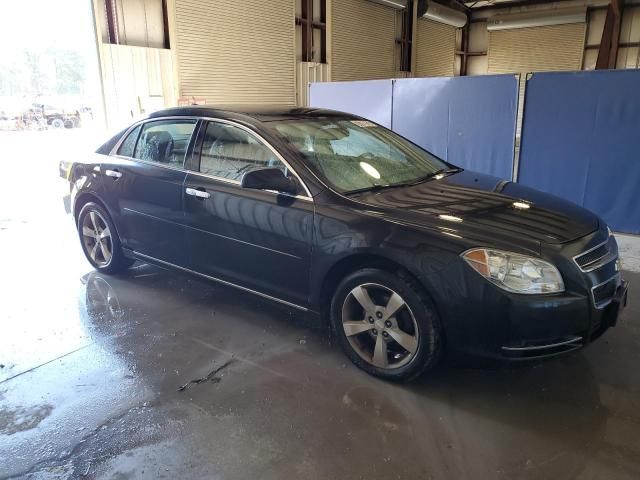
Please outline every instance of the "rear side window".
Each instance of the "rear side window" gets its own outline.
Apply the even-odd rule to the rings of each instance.
[[[142,130],[136,144],[133,157],[138,159],[179,167],[183,166],[187,149],[195,126],[196,120],[162,120],[147,123],[142,126]]]
[[[139,135],[142,126],[138,126],[130,132],[125,140],[121,144],[117,152],[117,154],[122,156],[133,157],[135,145]]]

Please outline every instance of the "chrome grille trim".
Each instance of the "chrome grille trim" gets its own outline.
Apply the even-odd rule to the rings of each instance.
[[[515,351],[519,352],[524,351],[532,351],[539,350],[550,349],[566,345],[573,346],[581,346],[582,337],[576,336],[571,338],[564,341],[559,342],[550,344],[538,345],[519,347],[513,347],[501,346],[502,350],[509,351]]]
[[[603,255],[594,259],[583,265],[579,262],[581,258],[598,249],[609,244],[611,237],[603,242],[571,258],[576,265],[582,272],[587,273],[591,272],[613,261],[617,260],[618,256],[617,254],[611,254],[611,249],[607,248]]]
[[[614,290],[614,294],[618,287],[620,282],[621,277],[620,273],[617,273],[605,281],[593,286],[590,290],[591,294],[591,299],[596,309],[602,309],[609,305],[612,302],[614,295],[613,295],[605,300],[598,303],[595,298],[595,290],[600,287],[612,281],[616,282]]]

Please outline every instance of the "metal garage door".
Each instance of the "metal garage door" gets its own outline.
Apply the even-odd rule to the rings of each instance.
[[[294,0],[271,0],[267,2],[260,0],[219,0],[215,1],[175,0],[176,47],[180,96],[204,97],[209,103],[225,104],[244,103],[275,104],[295,104],[295,66]]]
[[[416,48],[416,76],[420,77],[435,76],[454,76],[455,49],[455,41],[456,31],[455,27],[450,26],[428,20],[419,20],[417,25]]]
[[[585,23],[569,24],[524,28],[489,31],[488,69],[489,73],[502,73],[567,70],[580,70],[581,66],[585,31]]]
[[[358,80],[394,78],[396,69],[396,11],[391,8],[363,0],[340,0],[332,2],[332,24],[332,80]]]

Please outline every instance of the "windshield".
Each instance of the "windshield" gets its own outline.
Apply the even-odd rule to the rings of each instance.
[[[335,190],[345,193],[409,184],[429,178],[450,168],[448,164],[393,132],[366,120],[344,119],[324,117],[303,119],[279,120],[268,122],[269,126],[273,128],[304,156],[311,168],[331,185]]]

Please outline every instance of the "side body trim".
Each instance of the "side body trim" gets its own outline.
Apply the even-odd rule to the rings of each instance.
[[[132,255],[140,259],[149,261],[173,268],[225,285],[271,300],[305,312],[309,311],[309,309],[300,305],[280,299],[264,293],[244,287],[228,281],[197,272],[193,270],[170,263],[132,250]]]

